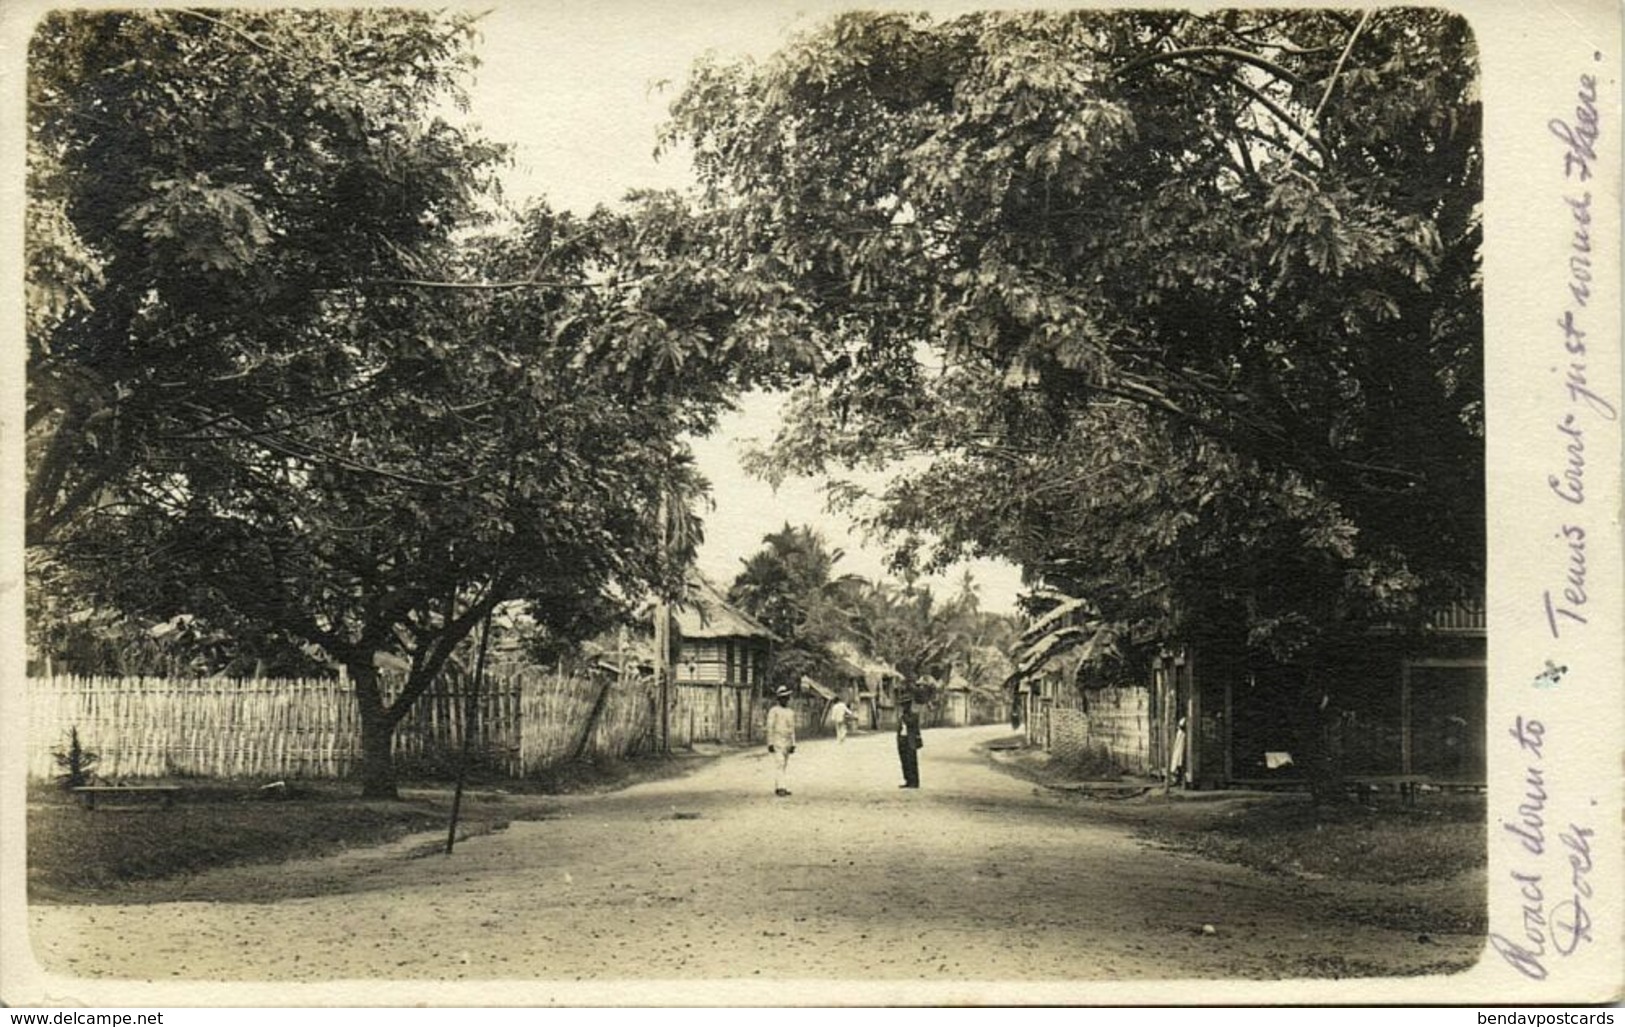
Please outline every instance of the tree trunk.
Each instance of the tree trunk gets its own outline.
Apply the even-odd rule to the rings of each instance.
[[[385,708],[379,686],[377,669],[369,659],[350,662],[348,669],[353,681],[360,715],[362,752],[360,772],[363,799],[397,799],[398,795],[392,751],[393,734],[396,723]]]

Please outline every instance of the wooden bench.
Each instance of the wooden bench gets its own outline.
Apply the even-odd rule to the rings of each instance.
[[[74,787],[72,790],[86,809],[95,809],[98,798],[129,796],[127,797],[160,797],[166,809],[173,805],[176,794],[181,791],[180,786],[170,785],[86,785]]]

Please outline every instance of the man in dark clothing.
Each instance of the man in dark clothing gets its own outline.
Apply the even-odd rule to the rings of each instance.
[[[923,747],[918,714],[914,711],[912,697],[906,695],[901,697],[898,723],[897,746],[904,779],[903,788],[919,788],[919,778],[917,750]]]

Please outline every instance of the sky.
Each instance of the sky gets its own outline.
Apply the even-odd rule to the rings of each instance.
[[[665,3],[558,1],[496,6],[482,21],[481,62],[472,91],[473,118],[490,138],[514,146],[514,166],[503,181],[510,200],[544,197],[555,208],[586,212],[599,203],[611,204],[634,188],[686,188],[694,182],[683,154],[654,157],[657,129],[693,61],[704,53],[765,59],[796,32],[815,28],[836,6],[823,0],[788,5],[758,0],[714,0]],[[863,537],[847,517],[827,512],[820,482],[804,479],[787,480],[777,491],[741,471],[741,445],[772,438],[782,397],[748,395],[711,438],[692,440],[701,471],[711,481],[716,508],[704,514],[706,540],[698,558],[701,571],[725,588],[765,535],[787,524],[809,524],[845,554],[837,569],[871,578],[883,577],[884,550]],[[985,609],[1009,613],[1020,590],[1019,571],[1009,564],[976,561],[925,581],[938,589],[956,589],[966,566],[971,570]]]

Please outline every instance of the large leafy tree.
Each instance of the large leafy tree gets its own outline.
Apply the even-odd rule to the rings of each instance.
[[[442,246],[453,231],[477,220],[476,200],[501,153],[438,115],[458,100],[457,78],[468,62],[473,20],[404,10],[213,12],[188,10],[54,12],[39,23],[29,45],[27,263],[28,309],[28,542],[45,542],[90,506],[108,498],[130,468],[184,460],[189,440],[225,426],[271,430],[342,404],[361,403],[394,381],[358,377],[365,349],[327,344],[325,329],[335,316],[334,293],[365,282],[411,277],[419,253]]]
[[[1283,660],[1303,660],[1376,620],[1418,621],[1432,604],[1471,592],[1483,573],[1482,339],[1478,263],[1481,154],[1475,49],[1465,21],[1442,11],[1403,8],[1372,11],[1081,12],[969,16],[942,23],[905,15],[843,15],[762,65],[701,64],[675,108],[672,135],[692,145],[738,264],[784,282],[804,336],[822,346],[822,364],[775,455],[782,470],[927,454],[926,470],[905,473],[878,519],[908,552],[935,534],[939,559],[966,551],[1007,556],[1068,597],[1102,653],[1129,640],[1218,627]]]
[[[394,728],[483,619],[502,603],[524,602],[540,631],[564,640],[591,634],[650,590],[673,591],[690,552],[671,552],[662,495],[687,508],[703,487],[676,438],[706,423],[706,404],[638,386],[601,360],[582,357],[599,350],[591,332],[614,332],[624,297],[588,287],[587,273],[614,260],[588,238],[613,234],[537,209],[519,234],[491,241],[436,269],[437,277],[410,297],[411,317],[396,321],[394,310],[409,299],[396,293],[347,295],[328,329],[334,346],[365,337],[377,362],[371,373],[409,376],[413,387],[380,392],[283,431],[266,432],[225,425],[194,439],[184,473],[160,465],[129,472],[118,504],[96,508],[63,534],[55,548],[80,573],[80,595],[152,617],[199,612],[240,638],[270,635],[324,651],[348,670],[361,713],[364,794],[383,797],[395,794],[390,751]],[[544,260],[557,287],[491,290],[459,286],[508,278]],[[381,653],[395,654],[409,666],[399,689],[386,688],[375,663]]]
[[[729,599],[761,620],[784,641],[774,650],[774,683],[794,686],[803,674],[826,679],[838,666],[833,646],[844,641],[898,669],[912,686],[929,677],[944,684],[956,669],[974,684],[997,687],[1008,670],[1003,654],[1014,640],[1011,619],[981,611],[975,583],[967,571],[956,593],[944,601],[927,586],[914,583],[872,582],[856,575],[834,573],[843,551],[829,548],[821,535],[810,527],[788,525],[764,537],[762,548],[745,560],[730,589]]]
[[[152,12],[55,15],[43,24],[31,48],[30,519],[36,616],[59,597],[148,619],[181,616],[248,649],[322,654],[348,668],[361,713],[364,793],[393,795],[392,730],[482,619],[503,602],[526,601],[539,628],[555,641],[587,635],[652,589],[674,591],[695,537],[690,509],[701,485],[677,438],[705,428],[750,354],[718,343],[719,308],[697,263],[693,217],[671,197],[638,196],[625,212],[575,219],[538,207],[478,236],[484,181],[500,151],[438,118],[466,53],[468,21],[408,11]],[[410,668],[401,688],[388,690],[375,669],[378,653],[398,655]]]

